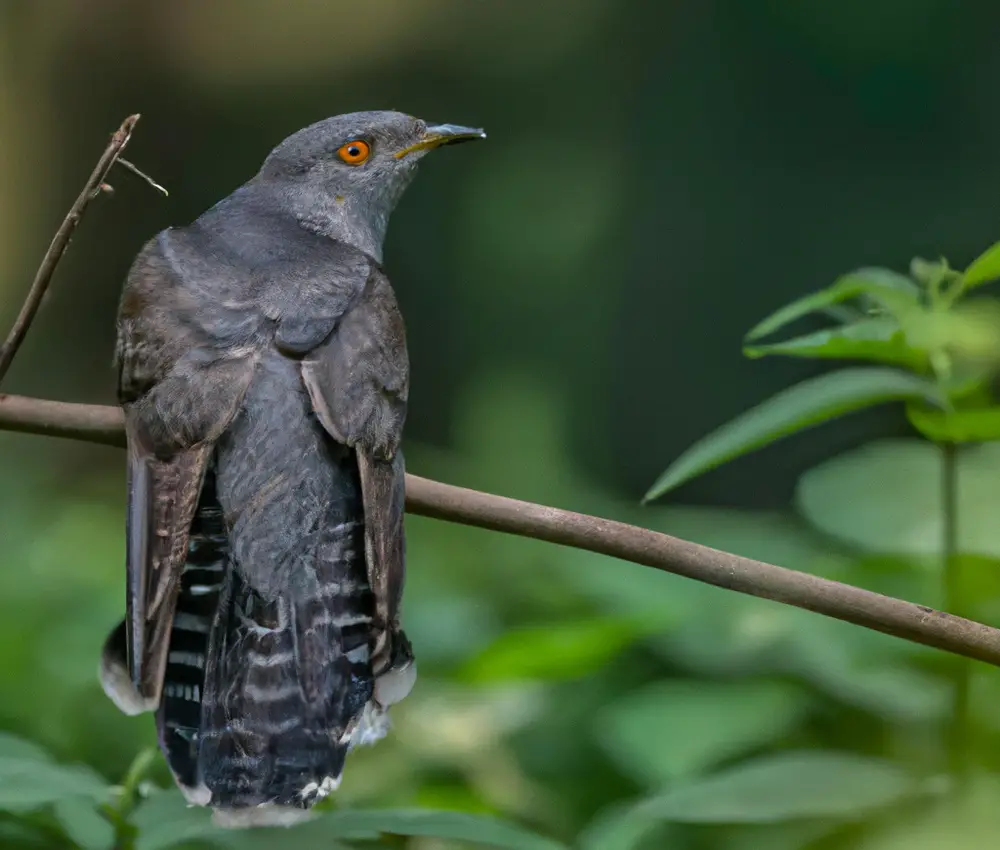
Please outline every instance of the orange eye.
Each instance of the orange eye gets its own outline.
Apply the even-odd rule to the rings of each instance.
[[[353,140],[340,147],[337,152],[340,158],[346,163],[352,165],[359,165],[365,162],[369,158],[371,150],[370,145],[366,142],[362,140]]]

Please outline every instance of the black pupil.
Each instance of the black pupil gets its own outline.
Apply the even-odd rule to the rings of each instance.
[[[361,150],[359,146],[355,145],[351,145],[348,149],[348,154],[352,157],[357,157],[361,155]]]

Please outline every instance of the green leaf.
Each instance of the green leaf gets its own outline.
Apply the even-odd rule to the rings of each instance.
[[[597,740],[624,772],[638,782],[654,786],[699,773],[725,760],[734,758],[773,741],[785,734],[797,724],[808,707],[805,694],[794,686],[774,681],[748,679],[726,683],[679,681],[656,684],[629,695],[608,707],[598,715],[596,733]]]
[[[55,802],[54,814],[68,837],[78,846],[84,850],[105,850],[112,847],[115,839],[115,830],[111,823],[98,812],[92,801],[82,798],[66,798]]]
[[[793,751],[759,758],[686,785],[678,786],[657,797],[644,801],[638,809],[638,816],[681,823],[719,824],[724,823],[769,823],[811,818],[837,818],[859,821],[864,814],[903,799],[918,790],[915,781],[902,769],[887,761],[843,753],[820,751]]]
[[[941,488],[942,456],[940,448],[924,440],[915,438],[878,440],[842,454],[807,471],[797,482],[795,506],[810,524],[829,536],[870,553],[917,556],[939,556],[943,541]],[[1000,479],[1000,442],[963,445],[958,452],[958,552],[1000,558],[1000,526],[996,514],[997,483]]]
[[[135,850],[161,850],[194,841],[207,842],[234,850],[268,850],[276,846],[310,846],[311,841],[327,850],[339,850],[342,846],[337,840],[343,838],[378,839],[378,831],[358,828],[352,834],[349,829],[336,830],[329,816],[318,814],[312,819],[295,826],[258,827],[248,830],[227,828],[214,824],[210,809],[188,805],[179,791],[173,789],[168,791],[157,791],[136,808],[131,821],[137,832]]]
[[[955,443],[984,442],[1000,440],[1000,406],[945,411],[927,408],[918,404],[906,404],[906,412],[911,425],[923,435],[934,442],[943,443],[948,442]]]
[[[951,793],[939,793],[938,798],[901,818],[894,819],[876,831],[870,831],[853,846],[860,850],[981,850],[996,846],[996,838],[1000,831],[1000,812],[996,804],[1000,790],[1000,777],[987,774],[973,774]],[[939,783],[941,792],[948,790],[944,783]]]
[[[534,627],[524,627],[506,632],[467,662],[458,675],[462,680],[479,684],[528,680],[565,680],[587,675],[604,666],[643,632],[640,624],[630,619],[600,619],[592,618],[575,622],[562,622]]]
[[[927,359],[924,353],[907,345],[903,334],[897,321],[891,317],[881,316],[814,332],[784,342],[744,347],[744,354],[748,357],[754,359],[770,355],[780,355],[807,358],[830,359],[859,359],[907,366],[915,370],[924,367]]]
[[[798,431],[863,408],[890,401],[919,399],[944,407],[945,401],[934,383],[900,370],[870,367],[856,367],[827,373],[792,386],[742,414],[695,443],[667,468],[646,494],[643,501],[648,502],[689,480],[726,462]]]
[[[39,745],[10,733],[0,732],[0,760],[8,758],[31,760],[50,762],[54,760],[50,753]]]
[[[947,310],[911,310],[902,317],[901,326],[907,345],[914,349],[930,353],[947,353],[968,360],[994,364],[1000,357],[1000,302],[991,298],[978,298],[971,301],[960,303]]]
[[[292,827],[259,827],[249,831],[228,829],[214,825],[208,809],[187,806],[180,793],[169,791],[154,794],[136,810],[133,821],[138,831],[136,850],[160,850],[197,839],[239,850],[268,850],[276,846],[319,846],[335,850],[338,840],[377,839],[380,835],[425,836],[465,841],[486,847],[509,848],[513,850],[567,850],[562,845],[492,817],[461,812],[426,810],[334,810]]]
[[[963,277],[963,282],[966,289],[973,288],[991,281],[1000,278],[1000,242],[996,242],[975,259],[965,271]]]
[[[88,768],[77,765],[61,765],[35,758],[0,757],[0,810],[13,811],[30,811],[68,797],[85,797],[98,802],[109,798],[110,788],[100,776]]]
[[[879,306],[894,314],[904,309],[918,305],[921,293],[919,287],[907,277],[887,269],[875,268],[862,268],[841,277],[827,288],[800,298],[781,308],[757,324],[744,338],[748,341],[759,339],[804,316],[861,296],[866,295]]]
[[[360,832],[369,831],[384,834],[404,836],[422,836],[468,842],[478,846],[522,850],[566,850],[564,845],[525,830],[513,824],[492,817],[461,812],[411,809],[337,811],[323,819],[331,824],[335,835],[355,836]]]
[[[635,804],[619,804],[601,812],[590,822],[576,839],[576,843],[580,850],[631,850],[640,846],[642,841],[661,823],[654,817],[644,814],[640,807]],[[660,835],[660,847],[671,847]]]

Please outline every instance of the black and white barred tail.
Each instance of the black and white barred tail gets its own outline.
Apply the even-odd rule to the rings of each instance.
[[[387,732],[386,707],[408,695],[417,672],[409,645],[402,631],[393,640],[397,650],[391,669],[375,682],[369,658],[374,601],[367,580],[364,556],[364,524],[361,516],[321,531],[316,590],[310,598],[263,600],[231,565],[227,532],[217,497],[214,470],[208,469],[192,526],[172,630],[160,704],[155,707],[160,746],[180,789],[192,804],[212,806],[219,821],[233,826],[293,822],[304,817],[313,804],[339,786],[347,752],[356,745],[376,742]],[[124,622],[109,636],[102,663],[102,682],[109,696],[127,713],[154,709],[136,701],[126,668]]]

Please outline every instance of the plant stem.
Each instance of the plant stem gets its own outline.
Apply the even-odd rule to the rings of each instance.
[[[942,545],[942,569],[944,592],[944,609],[956,615],[964,609],[957,539],[958,523],[957,492],[958,476],[957,447],[953,442],[940,443],[942,458],[942,474],[941,483],[943,536]],[[947,743],[948,766],[957,787],[961,787],[968,773],[970,711],[969,696],[971,665],[967,658],[956,658],[952,662],[951,674],[953,686],[952,708],[948,726]]]
[[[138,800],[139,786],[159,753],[156,747],[150,747],[140,752],[134,759],[127,771],[122,783],[117,806],[111,806],[105,815],[115,827],[115,839],[114,850],[133,850],[136,836],[136,831],[129,819]]]

